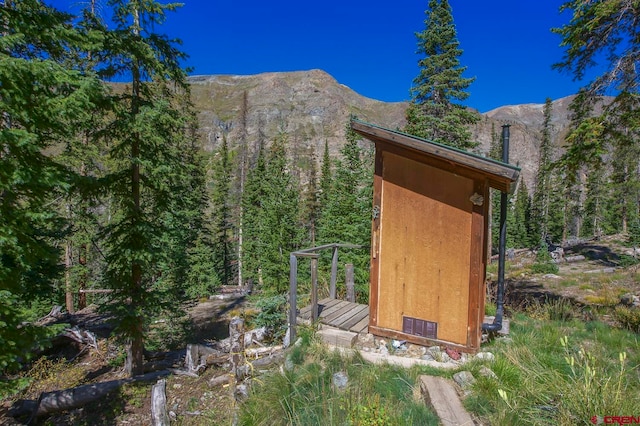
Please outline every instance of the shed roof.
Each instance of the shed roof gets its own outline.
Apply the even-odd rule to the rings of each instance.
[[[465,151],[420,138],[401,132],[388,129],[358,120],[354,119],[351,122],[351,128],[364,137],[376,143],[385,144],[415,153],[422,157],[434,159],[440,163],[448,165],[449,169],[465,170],[472,175],[481,176],[487,179],[490,186],[505,192],[513,192],[521,169],[516,166],[476,155]]]

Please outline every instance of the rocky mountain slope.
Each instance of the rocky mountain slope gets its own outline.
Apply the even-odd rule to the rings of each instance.
[[[294,157],[313,155],[319,160],[323,152],[325,139],[329,143],[330,153],[336,155],[343,144],[345,128],[352,113],[361,119],[374,124],[394,129],[404,127],[407,102],[387,103],[364,97],[336,81],[332,76],[321,70],[296,72],[269,73],[246,76],[194,76],[189,79],[192,89],[192,99],[199,114],[201,138],[204,150],[215,150],[224,136],[233,147],[242,140],[243,128],[243,112],[245,108],[246,142],[253,151],[259,140],[269,143],[280,130],[289,134],[290,151]],[[528,187],[533,189],[539,154],[540,138],[543,122],[543,104],[527,104],[501,107],[483,114],[482,119],[473,130],[474,138],[480,143],[477,152],[484,155],[488,152],[493,132],[499,136],[503,124],[511,124],[511,137],[510,162],[520,166]],[[552,135],[555,146],[560,146],[569,125],[569,105],[572,98],[568,97],[553,102],[552,117]]]

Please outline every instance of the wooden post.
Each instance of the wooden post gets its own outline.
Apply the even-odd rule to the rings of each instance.
[[[290,344],[295,342],[296,334],[297,310],[297,302],[296,298],[297,288],[297,258],[294,254],[290,254],[290,290],[289,301],[290,305],[289,318],[289,340]]]
[[[152,426],[169,426],[170,423],[166,408],[166,379],[161,379],[152,387],[151,402]]]
[[[354,271],[354,267],[353,264],[346,264],[345,267],[346,291],[346,298],[348,302],[355,302],[356,299],[355,294]]]
[[[334,246],[333,251],[331,271],[330,288],[330,297],[334,299],[336,298],[336,288],[337,278],[338,256],[338,246]]]
[[[318,317],[318,289],[317,280],[318,258],[313,256],[311,259],[311,281],[312,285],[311,298],[311,321],[313,322],[317,321]]]
[[[230,349],[231,361],[231,372],[237,381],[240,378],[239,373],[239,367],[244,366],[244,346],[245,342],[244,329],[244,320],[239,317],[233,317],[229,324],[229,330],[231,345]]]
[[[238,402],[237,385],[242,377],[241,369],[245,363],[245,359],[244,350],[245,346],[244,325],[244,320],[238,317],[233,317],[229,324],[229,331],[231,343],[230,354],[231,371],[230,374],[230,387],[231,397],[234,404],[233,425],[236,425],[238,420]]]

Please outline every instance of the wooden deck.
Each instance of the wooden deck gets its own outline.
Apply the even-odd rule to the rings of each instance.
[[[348,331],[359,333],[368,331],[369,315],[369,306],[326,297],[318,302],[319,319],[320,323]],[[298,316],[305,320],[309,320],[311,316],[311,306],[306,306],[300,310]]]

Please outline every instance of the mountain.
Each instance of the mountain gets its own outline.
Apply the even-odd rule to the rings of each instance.
[[[318,160],[323,152],[325,140],[329,143],[331,155],[336,156],[345,140],[344,133],[351,113],[368,122],[392,129],[404,127],[407,102],[387,103],[363,97],[348,87],[337,82],[332,76],[321,70],[309,71],[270,73],[246,76],[219,75],[190,77],[192,100],[198,112],[201,139],[204,149],[211,151],[216,149],[224,136],[232,146],[241,141],[243,100],[246,93],[246,140],[252,151],[260,140],[268,144],[279,131],[285,131],[289,136],[291,157],[314,155]],[[482,119],[473,129],[473,136],[480,144],[476,151],[484,156],[489,150],[493,130],[499,137],[502,124],[510,124],[510,162],[520,166],[528,187],[533,188],[539,155],[540,139],[543,122],[543,104],[526,104],[501,107],[482,114]],[[569,106],[572,96],[553,101],[552,116],[552,136],[554,144],[559,148],[570,123],[570,113]]]

